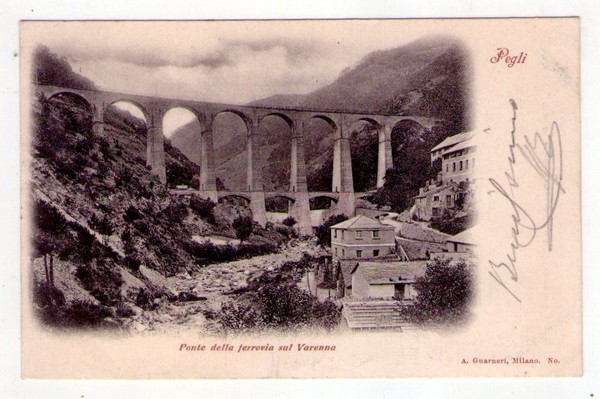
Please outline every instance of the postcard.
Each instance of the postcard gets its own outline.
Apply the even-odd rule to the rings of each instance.
[[[494,19],[425,19],[214,21],[21,21],[22,297],[22,376],[37,379],[146,379],[492,377],[573,377],[583,375],[582,304],[579,18],[498,18]]]

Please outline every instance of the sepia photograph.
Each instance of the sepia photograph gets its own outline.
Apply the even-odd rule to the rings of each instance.
[[[366,41],[347,36],[344,43],[321,34],[306,38],[303,30],[273,36],[264,23],[246,23],[257,34],[242,35],[228,23],[185,24],[184,36],[175,43],[150,40],[141,45],[128,34],[112,40],[116,32],[88,23],[61,23],[57,35],[45,38],[33,49],[31,71],[32,99],[30,207],[31,213],[31,286],[34,312],[43,326],[54,329],[106,329],[129,333],[174,333],[185,329],[204,334],[259,333],[313,330],[408,329],[427,326],[445,327],[467,322],[472,295],[473,238],[469,233],[477,214],[474,199],[476,146],[470,120],[470,62],[468,50],[458,39],[441,35],[389,40],[384,49],[380,40]],[[149,23],[132,23],[136,33],[148,34]],[[188,46],[200,27],[203,40]]]

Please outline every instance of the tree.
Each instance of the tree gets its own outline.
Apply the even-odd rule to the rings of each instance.
[[[291,216],[287,216],[281,223],[289,227],[293,227],[297,222],[295,218]]]
[[[112,235],[114,230],[113,225],[109,218],[105,214],[102,218],[98,218],[95,213],[93,214],[90,222],[90,226],[101,235],[102,239],[102,244],[106,244],[107,238],[108,236]]]
[[[425,275],[417,279],[415,286],[417,293],[414,303],[401,308],[401,313],[408,321],[419,325],[442,326],[456,325],[465,322],[469,315],[469,307],[473,294],[473,283],[472,266],[462,261],[452,266],[449,259],[437,259],[428,264]]]
[[[126,210],[123,216],[124,221],[128,223],[131,223],[141,218],[142,216],[140,212],[137,208],[132,205],[129,205],[129,206]]]
[[[46,279],[47,286],[50,292],[53,292],[54,286],[54,278],[53,267],[54,253],[59,249],[62,235],[67,229],[66,221],[60,212],[50,204],[41,200],[36,200],[33,211],[33,232],[34,256],[43,256]],[[54,299],[51,294],[50,299],[53,305]]]
[[[317,240],[318,245],[322,247],[331,247],[331,238],[330,227],[334,225],[342,222],[348,219],[347,215],[341,214],[332,215],[316,228],[315,233]]]
[[[215,222],[214,210],[216,203],[209,199],[204,199],[196,195],[192,195],[190,199],[190,207],[193,212],[213,225]]]
[[[232,227],[235,229],[237,238],[240,239],[240,245],[244,240],[248,239],[252,232],[253,226],[253,219],[249,216],[238,216],[233,222]]]

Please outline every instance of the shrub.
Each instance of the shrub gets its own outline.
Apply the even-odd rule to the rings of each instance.
[[[418,278],[415,284],[415,288],[418,293],[413,304],[405,306],[401,310],[402,315],[410,322],[422,325],[450,325],[459,324],[466,321],[470,313],[469,308],[473,294],[473,282],[472,267],[463,262],[451,266],[450,260],[437,259],[427,265],[426,274]]]
[[[316,228],[315,233],[317,240],[318,245],[322,247],[327,247],[327,248],[331,246],[331,238],[330,227],[334,225],[342,222],[348,219],[347,215],[341,214],[336,215],[332,215]]]
[[[141,215],[138,209],[132,205],[130,205],[126,210],[123,216],[124,221],[128,223],[130,223],[141,218]]]
[[[88,301],[74,301],[70,306],[65,309],[64,314],[64,325],[71,327],[96,327],[102,325],[105,318],[112,316],[110,309],[102,305],[98,305]]]
[[[142,290],[141,288],[136,296],[135,303],[138,307],[139,307],[145,310],[152,310],[156,308],[156,306],[154,303],[154,295],[148,291],[142,288]]]
[[[283,224],[289,227],[293,227],[297,222],[294,217],[290,216],[288,216],[282,221],[282,225]]]
[[[188,213],[188,208],[185,204],[178,202],[171,204],[164,209],[164,216],[171,222],[176,223],[180,223],[187,217]]]
[[[133,224],[134,228],[139,232],[145,235],[148,235],[150,231],[150,226],[145,220],[141,219],[140,220],[136,220]]]
[[[135,315],[135,311],[131,308],[128,306],[127,306],[121,305],[123,306],[119,306],[116,310],[116,315],[119,317],[127,318],[132,316]]]
[[[338,325],[341,315],[335,304],[329,301],[322,302],[297,286],[297,282],[302,274],[311,267],[315,259],[307,254],[299,261],[291,261],[283,263],[277,272],[265,272],[259,276],[248,281],[246,292],[236,301],[223,305],[221,312],[216,314],[216,317],[225,331],[234,330],[253,330],[267,328],[272,328],[282,330],[293,330],[306,327],[313,327],[331,329]]]
[[[127,268],[133,271],[138,271],[140,267],[141,263],[139,259],[135,256],[131,255],[127,255],[124,259],[124,263]]]
[[[236,236],[241,242],[249,238],[252,232],[253,228],[253,219],[249,216],[238,216],[233,222],[232,226],[236,232]]]
[[[195,214],[212,224],[216,223],[215,222],[214,210],[216,203],[209,199],[204,199],[195,195],[193,195],[190,200],[190,207]]]
[[[55,287],[50,288],[46,282],[36,282],[34,285],[33,297],[34,303],[35,303],[42,307],[49,306],[61,306],[65,303],[65,299],[64,295],[62,291]]]

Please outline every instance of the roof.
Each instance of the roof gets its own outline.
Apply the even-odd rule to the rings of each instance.
[[[377,220],[364,215],[359,215],[345,221],[332,226],[330,228],[341,229],[347,229],[351,230],[368,229],[391,230],[395,228],[383,224]]]
[[[467,132],[454,135],[446,138],[440,143],[431,149],[431,152],[435,151],[451,146],[455,145],[462,142],[470,139],[475,133],[471,131],[472,132]]]
[[[474,232],[474,228],[472,227],[462,232],[450,237],[447,241],[449,242],[453,242],[471,245],[476,245],[475,241],[473,239],[474,235],[475,236]]]
[[[436,194],[443,191],[447,189],[452,189],[458,187],[458,184],[454,182],[450,182],[446,184],[425,192],[421,194],[414,197],[415,198],[424,198],[429,196],[433,194]]]
[[[427,265],[427,261],[418,261],[408,262],[398,261],[388,262],[365,261],[357,263],[351,274],[357,273],[362,274],[369,284],[391,284],[401,282],[413,282],[419,277],[425,275]]]
[[[461,150],[466,148],[475,147],[475,143],[470,138],[468,139],[463,141],[457,144],[450,149],[447,153],[450,153]]]

